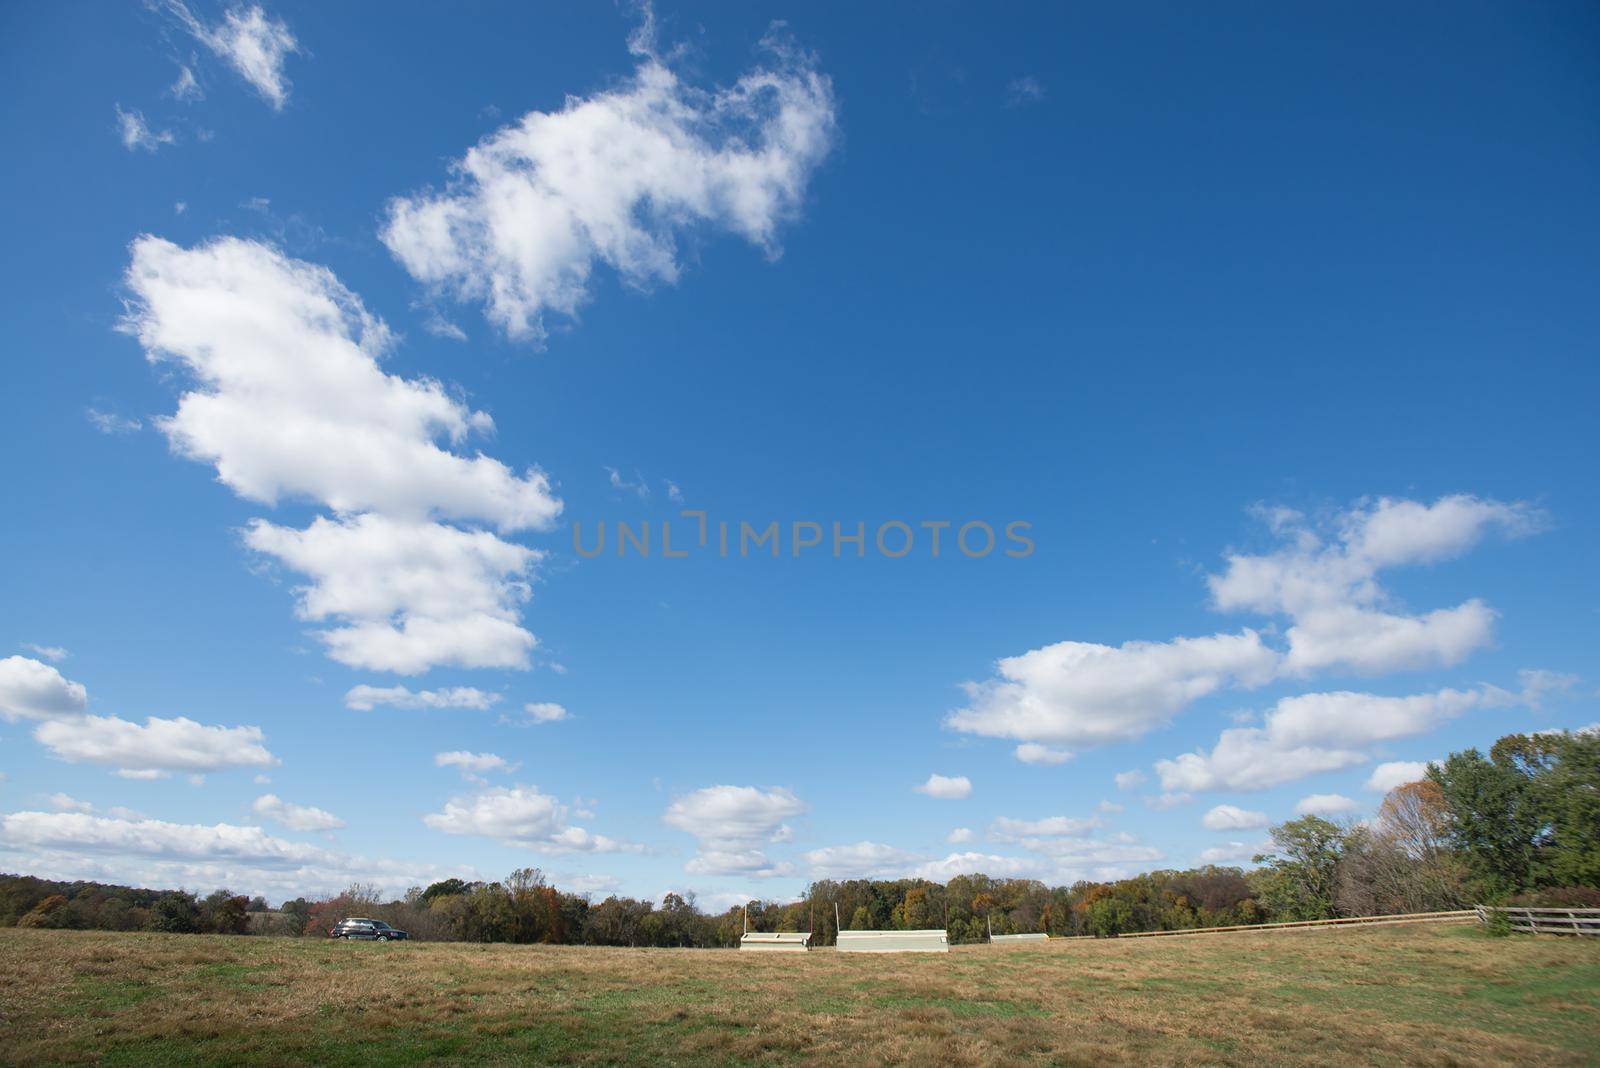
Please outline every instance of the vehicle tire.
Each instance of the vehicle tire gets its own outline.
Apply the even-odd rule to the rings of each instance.
[[[350,935],[346,934],[342,934],[337,937],[341,940],[349,940]]]
[[[388,935],[378,935],[375,941],[382,942],[388,942],[389,940]]]

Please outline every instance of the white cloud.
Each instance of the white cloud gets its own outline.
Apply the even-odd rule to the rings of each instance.
[[[1023,878],[1044,879],[1050,876],[1052,869],[1050,862],[1039,858],[1007,856],[974,852],[949,853],[946,857],[926,861],[913,866],[907,874],[919,878],[943,882],[960,875],[984,874],[1000,878]]]
[[[1199,751],[1155,763],[1164,789],[1170,791],[1257,790],[1370,761],[1372,748],[1379,743],[1428,732],[1463,711],[1481,705],[1502,703],[1502,691],[1459,691],[1449,689],[1399,698],[1344,691],[1307,694],[1281,699],[1266,717],[1264,726],[1226,729],[1211,752]]]
[[[987,836],[993,841],[1008,842],[1025,842],[1031,839],[1049,837],[1068,837],[1079,836],[1103,824],[1098,817],[1077,818],[1061,816],[1030,820],[1024,820],[1001,816],[991,823]]]
[[[1386,793],[1398,786],[1422,780],[1426,777],[1428,762],[1422,761],[1411,762],[1405,761],[1384,762],[1375,767],[1365,783],[1365,788],[1378,793]]]
[[[341,620],[345,625],[318,632],[331,658],[348,666],[411,675],[442,665],[476,668],[526,669],[537,639],[519,624],[518,607],[532,595],[527,575],[541,554],[483,531],[469,531],[442,524],[397,521],[369,513],[344,522],[319,518],[302,532],[256,520],[244,531],[244,544],[313,579],[311,585],[299,588],[298,616],[311,621]]]
[[[1362,807],[1357,801],[1342,795],[1329,793],[1308,795],[1296,803],[1294,810],[1297,815],[1308,815],[1329,816],[1347,814]]]
[[[968,798],[972,792],[972,784],[966,776],[950,777],[934,773],[923,783],[913,788],[914,791],[936,799],[958,800]]]
[[[346,823],[342,819],[322,809],[287,802],[273,794],[266,794],[257,798],[252,807],[257,814],[297,831],[324,831],[343,827]]]
[[[1103,799],[1097,805],[1097,810],[1103,813],[1111,814],[1120,813],[1125,809],[1123,804]]]
[[[1360,503],[1317,528],[1290,510],[1261,511],[1284,546],[1264,555],[1230,554],[1225,572],[1207,579],[1217,608],[1224,610],[1251,610],[1291,617],[1284,672],[1302,676],[1319,670],[1340,669],[1371,674],[1457,663],[1490,640],[1494,613],[1476,598],[1455,607],[1410,616],[1390,609],[1392,599],[1376,580],[1380,571],[1391,567],[1439,562],[1462,554],[1493,530],[1515,537],[1536,531],[1543,518],[1528,505],[1454,495],[1429,504],[1386,498]]]
[[[730,87],[707,92],[685,85],[642,38],[634,38],[641,65],[623,86],[585,98],[570,97],[558,113],[531,112],[483,140],[454,165],[447,188],[392,200],[381,236],[398,261],[419,281],[465,300],[484,301],[489,318],[514,338],[542,339],[547,314],[574,316],[587,296],[595,264],[609,265],[631,287],[675,282],[679,273],[678,238],[700,227],[732,231],[775,255],[778,224],[797,212],[810,174],[831,146],[834,122],[832,88],[808,56],[771,34],[763,43],[769,59]]]
[[[493,771],[509,773],[516,771],[520,766],[520,762],[509,762],[504,758],[494,753],[476,753],[463,750],[437,753],[435,757],[435,765],[439,767],[456,767],[465,778],[480,782],[484,781],[479,776],[483,773]],[[588,813],[580,812],[576,814],[581,818],[588,817]]]
[[[674,799],[662,817],[666,824],[694,835],[699,840],[700,852],[686,864],[686,870],[694,874],[714,875],[719,874],[764,877],[791,874],[792,866],[770,860],[761,847],[770,843],[786,841],[793,836],[786,822],[805,812],[805,803],[786,788],[762,789],[749,786],[716,785],[697,790]]]
[[[1191,794],[1186,792],[1164,792],[1158,795],[1148,795],[1142,798],[1143,804],[1148,808],[1159,811],[1164,811],[1183,806],[1191,802],[1193,798]]]
[[[64,793],[58,792],[49,796],[46,800],[52,809],[59,812],[70,812],[87,813],[92,812],[94,807],[91,803],[74,798]]]
[[[597,895],[603,893],[609,895],[615,893],[619,887],[619,881],[615,876],[599,873],[588,873],[572,874],[557,874],[556,882],[564,889],[585,896]]]
[[[261,244],[226,237],[190,250],[149,236],[136,240],[126,283],[133,294],[124,328],[137,335],[152,360],[175,360],[194,376],[195,388],[181,397],[176,414],[158,423],[178,453],[216,466],[219,479],[245,498],[272,505],[283,498],[309,499],[336,512],[298,531],[255,519],[243,534],[247,545],[312,578],[300,592],[301,618],[346,623],[319,633],[333,659],[350,666],[414,674],[436,666],[526,668],[536,639],[519,625],[519,607],[530,597],[529,573],[541,554],[483,531],[448,526],[438,519],[485,522],[502,532],[547,526],[561,510],[543,473],[532,467],[521,475],[480,452],[470,457],[443,447],[492,430],[492,420],[453,397],[437,382],[386,375],[376,362],[390,343],[389,330],[324,268],[292,260]]]
[[[204,725],[183,717],[169,719],[147,717],[143,725],[115,717],[88,715],[44,721],[35,728],[34,737],[57,757],[71,763],[84,762],[113,765],[129,777],[154,777],[175,771],[194,773],[241,767],[277,765],[278,761],[265,747],[263,731],[255,726],[228,727]]]
[[[191,102],[203,99],[205,94],[192,68],[184,64],[179,64],[179,73],[173,84],[168,88],[168,93],[177,100],[185,102]]]
[[[469,687],[459,687],[437,690],[412,691],[403,686],[382,687],[360,684],[347,691],[344,700],[346,707],[354,710],[369,711],[380,705],[384,705],[407,710],[443,708],[487,709],[502,699],[501,695]]]
[[[111,436],[137,432],[144,426],[140,420],[102,411],[91,407],[85,411],[86,417],[99,433]]]
[[[1007,106],[1015,107],[1038,102],[1045,97],[1045,88],[1038,78],[1031,75],[1014,78],[1007,86]]]
[[[569,718],[569,714],[566,708],[558,703],[548,702],[531,702],[524,705],[524,710],[532,723],[542,723],[557,722]]]
[[[1521,689],[1518,697],[1521,703],[1531,710],[1542,710],[1544,699],[1551,695],[1561,696],[1570,693],[1581,681],[1580,677],[1574,674],[1557,672],[1543,669],[1526,669],[1518,672]]]
[[[0,850],[6,870],[25,870],[46,878],[89,879],[140,886],[228,887],[236,892],[273,894],[280,897],[334,893],[355,882],[371,882],[396,895],[411,885],[423,885],[451,873],[429,866],[361,858],[272,837],[260,828],[225,824],[179,824],[147,819],[100,817],[77,813],[14,812],[0,817]]]
[[[1272,844],[1269,840],[1253,843],[1231,841],[1222,845],[1210,847],[1201,851],[1197,856],[1197,862],[1204,865],[1230,865],[1245,864],[1251,862],[1254,856],[1271,851]]]
[[[584,852],[615,852],[635,849],[629,844],[568,824],[568,807],[533,786],[487,788],[475,795],[451,798],[441,812],[426,815],[423,819],[426,825],[443,833],[489,837],[510,845],[526,846],[549,854]]]
[[[153,153],[163,146],[176,144],[176,136],[169,130],[152,131],[147,124],[142,112],[137,109],[124,110],[119,104],[115,106],[120,138],[125,148],[131,151],[141,150]]]
[[[1251,685],[1269,680],[1277,669],[1278,655],[1264,645],[1256,631],[1246,630],[1238,634],[1176,639],[1167,643],[1132,641],[1117,647],[1069,640],[997,661],[995,679],[963,684],[970,704],[947,717],[948,727],[991,737],[1082,746],[1134,739],[1161,725],[1193,701],[1229,684]]]
[[[59,663],[70,655],[66,648],[58,646],[44,646],[33,643],[22,643],[21,647],[52,663]]]
[[[971,842],[975,840],[975,833],[969,828],[963,827],[959,827],[952,830],[946,837],[946,841],[951,844],[962,844]]]
[[[377,363],[393,342],[388,328],[325,268],[288,258],[266,245],[230,237],[189,249],[146,235],[134,242],[126,282],[134,297],[125,324],[155,361],[175,361],[194,377],[194,387],[160,426],[180,455],[216,466],[219,479],[244,498],[271,505],[286,497],[320,502],[343,516],[369,510],[402,520],[448,519],[483,521],[503,532],[548,526],[561,510],[544,474],[532,468],[521,475],[480,452],[470,457],[440,446],[441,439],[454,447],[494,429],[489,415],[469,408],[436,381],[387,375]]]
[[[1015,750],[1015,755],[1018,760],[1024,763],[1039,765],[1059,765],[1071,759],[1074,754],[1070,751],[1053,749],[1037,743],[1028,742],[1018,745]]]
[[[289,95],[290,83],[283,70],[287,57],[299,50],[298,43],[284,21],[268,16],[260,6],[235,7],[227,11],[221,23],[208,25],[195,16],[182,0],[165,0],[166,8],[196,40],[226,62],[276,110],[282,109]],[[181,97],[175,84],[173,92]],[[179,86],[185,81],[180,74]]]
[[[1134,769],[1117,773],[1113,777],[1117,790],[1126,790],[1135,788],[1147,781],[1147,777],[1143,770]]]
[[[634,494],[641,500],[649,500],[650,492],[647,481],[635,470],[636,481],[629,482],[616,468],[607,466],[605,470],[607,471],[609,484],[613,489]]]
[[[0,717],[11,723],[25,719],[34,720],[76,715],[83,712],[87,705],[87,691],[83,685],[66,679],[55,668],[36,660],[15,655],[0,659]]]
[[[1212,830],[1236,830],[1260,828],[1268,825],[1269,821],[1265,813],[1246,810],[1234,805],[1222,804],[1212,808],[1202,817],[1202,823],[1205,828]]]
[[[805,854],[809,872],[814,878],[831,879],[866,878],[900,878],[922,859],[915,854],[884,844],[863,841],[852,845],[826,847],[810,851]]]

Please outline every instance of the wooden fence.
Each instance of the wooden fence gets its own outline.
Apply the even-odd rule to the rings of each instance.
[[[1481,917],[1475,909],[1454,911],[1358,917],[1302,921],[1293,921],[1187,929],[1134,932],[1119,934],[1118,938],[1130,938],[1208,934],[1232,932],[1263,931],[1350,926],[1370,926],[1471,921]]]
[[[1479,922],[1488,925],[1496,915],[1506,917],[1514,931],[1531,933],[1600,936],[1600,908],[1550,908],[1494,907],[1479,905],[1475,910]]]

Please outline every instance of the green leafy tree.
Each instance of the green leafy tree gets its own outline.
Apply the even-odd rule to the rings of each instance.
[[[1270,832],[1275,851],[1255,859],[1266,864],[1266,876],[1262,881],[1263,893],[1274,913],[1287,920],[1304,920],[1334,918],[1338,912],[1335,899],[1340,859],[1345,845],[1345,833],[1335,824],[1316,816],[1306,816],[1274,827]]]

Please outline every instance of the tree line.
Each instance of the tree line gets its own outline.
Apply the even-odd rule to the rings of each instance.
[[[812,931],[814,945],[832,945],[840,921],[849,929],[944,928],[953,943],[980,941],[992,932],[1109,936],[1142,931],[1455,909],[1479,902],[1600,907],[1600,732],[1512,734],[1497,740],[1487,756],[1472,748],[1430,766],[1424,779],[1392,790],[1371,820],[1342,825],[1311,815],[1271,828],[1271,843],[1250,871],[1221,866],[1155,871],[1121,880],[1052,887],[1038,881],[963,874],[943,884],[921,879],[819,880],[797,902],[752,902],[715,915],[700,910],[691,895],[668,894],[661,903],[614,896],[598,901],[550,886],[538,868],[522,868],[495,882],[446,879],[388,901],[370,886],[357,885],[330,899],[296,898],[270,910],[266,902],[218,890],[209,896],[0,874],[0,926],[319,936],[347,915],[380,919],[423,940],[659,947],[733,947],[744,930]]]

